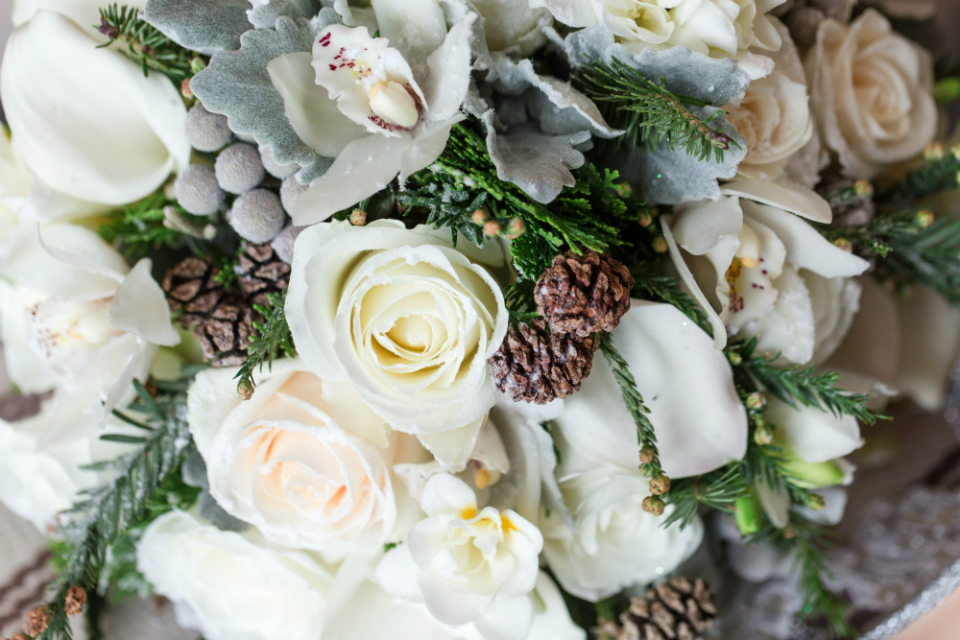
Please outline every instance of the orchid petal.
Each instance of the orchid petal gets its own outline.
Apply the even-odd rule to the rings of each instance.
[[[169,306],[164,292],[151,275],[152,261],[148,258],[143,258],[134,267],[122,282],[110,306],[109,315],[112,325],[118,329],[132,333],[151,343],[164,346],[174,346],[180,343],[180,335],[173,327],[170,317]]]

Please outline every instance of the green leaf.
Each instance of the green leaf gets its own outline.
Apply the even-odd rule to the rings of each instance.
[[[104,434],[99,437],[100,441],[130,444],[142,444],[147,441],[144,437],[124,435],[125,434]]]

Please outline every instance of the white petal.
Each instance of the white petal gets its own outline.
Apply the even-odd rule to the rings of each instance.
[[[483,636],[487,640],[528,640],[530,631],[534,616],[534,606],[531,596],[524,595],[508,600],[497,600],[489,607],[482,617],[474,622],[474,626]]]
[[[901,337],[899,314],[894,296],[870,276],[861,276],[856,280],[862,292],[859,300],[860,311],[854,315],[852,324],[840,346],[825,365],[830,370],[843,370],[857,373],[885,385],[894,385],[901,352]],[[930,337],[930,344],[919,350],[928,353],[945,354],[939,339],[932,337],[940,333],[921,330],[915,334],[917,340],[923,341]],[[942,373],[933,373],[938,396],[941,392],[948,369],[943,369]],[[944,316],[926,311],[917,315],[922,321],[939,322]],[[960,341],[960,318],[956,330],[949,330],[944,336],[953,336],[954,340]],[[919,357],[920,362],[929,362],[924,355]],[[938,399],[930,410],[939,407]],[[914,309],[914,305],[907,304],[905,309]]]
[[[789,496],[785,491],[772,489],[766,485],[765,481],[761,480],[756,485],[756,490],[758,499],[766,515],[774,526],[781,529],[785,527],[789,524],[789,514],[791,502]]]
[[[742,177],[721,185],[721,193],[740,197],[782,209],[819,223],[830,223],[832,219],[832,210],[827,202],[818,194],[811,189],[786,182],[773,182],[754,180]]]
[[[465,426],[430,434],[417,434],[420,441],[436,458],[444,467],[456,471],[462,471],[466,464],[470,459],[484,422],[486,418],[482,417]]]
[[[440,47],[429,56],[427,63],[430,74],[421,84],[428,108],[427,118],[432,121],[442,121],[450,119],[458,112],[466,96],[470,81],[471,61],[471,51],[470,42],[472,26],[477,16],[471,12],[451,27]]]
[[[815,408],[802,406],[796,409],[771,396],[764,414],[765,420],[777,428],[778,434],[782,434],[786,445],[792,449],[800,459],[812,463],[827,462],[847,455],[863,445],[857,420],[851,416],[844,416],[838,419],[831,413]]]
[[[675,216],[671,229],[678,245],[693,255],[704,255],[713,250],[722,243],[732,245],[734,252],[740,245],[739,237],[743,224],[743,215],[738,197],[728,196],[715,201],[703,201],[684,209]]]
[[[807,269],[827,278],[859,275],[869,268],[869,264],[866,260],[847,252],[830,242],[804,220],[781,209],[748,201],[740,201],[745,216],[759,221],[772,229],[787,248],[787,262],[800,269]]]
[[[428,516],[445,515],[459,515],[462,510],[470,508],[476,509],[477,505],[476,497],[472,489],[464,482],[449,474],[438,474],[430,479],[425,487],[421,506]]]
[[[747,437],[746,415],[733,384],[732,373],[724,355],[714,348],[709,336],[673,306],[635,301],[613,334],[615,345],[630,366],[638,387],[650,411],[649,417],[656,433],[664,472],[673,479],[703,474],[741,458],[746,451]],[[639,465],[636,426],[627,410],[610,367],[603,358],[597,358],[591,375],[583,383],[581,391],[567,399],[564,413],[555,421],[573,447],[594,461],[635,470]],[[700,446],[691,449],[690,442],[700,442]]]
[[[588,27],[597,21],[590,0],[529,0],[530,8],[546,8],[559,22],[572,27]]]
[[[311,183],[309,190],[300,196],[291,215],[296,226],[308,226],[325,220],[335,213],[353,205],[383,189],[397,176],[403,166],[403,158],[412,142],[410,134],[402,133],[395,137],[388,137],[376,134],[354,140],[347,145],[324,175]]]
[[[406,0],[399,2],[392,0],[372,0],[370,4],[374,9],[381,35],[389,40],[390,47],[398,49],[415,70],[424,64],[428,56],[442,45],[447,32],[447,27],[443,12],[436,0]]]
[[[960,351],[960,311],[950,305],[938,294],[925,286],[914,286],[907,297],[899,300],[901,354],[896,386],[911,397],[921,406],[930,411],[937,411],[942,404],[948,375]]]
[[[278,57],[268,62],[267,69],[273,84],[284,100],[284,111],[291,125],[301,140],[322,156],[336,158],[350,142],[367,135],[365,128],[353,122],[341,113],[335,101],[330,99],[326,89],[316,84],[311,54],[307,52],[297,52]]]
[[[423,126],[416,130],[411,144],[403,153],[400,170],[400,182],[405,181],[408,177],[432,164],[442,153],[449,138],[451,128],[457,123],[465,119],[465,115],[457,113],[449,119],[427,126]],[[447,228],[442,230],[448,232]]]
[[[529,633],[528,640],[586,640],[587,633],[573,622],[562,595],[559,589],[550,577],[544,572],[539,573],[535,592],[539,602],[543,603],[543,610],[535,606],[535,614],[532,626]]]
[[[757,351],[775,357],[778,353],[786,360],[795,364],[806,364],[813,358],[815,341],[815,327],[813,310],[810,294],[803,279],[793,268],[786,266],[781,275],[774,283],[778,294],[773,309],[757,321],[749,322],[740,333],[745,336],[758,336]]]
[[[179,92],[167,78],[156,72],[145,78],[139,66],[116,50],[95,48],[96,42],[71,21],[58,14],[42,10],[11,36],[4,54],[0,82],[6,115],[14,135],[14,144],[27,166],[55,189],[82,200],[108,204],[126,204],[146,196],[162,184],[172,170],[189,162],[190,146],[185,133],[186,110]]]
[[[174,346],[180,343],[180,334],[173,328],[166,296],[151,274],[152,261],[148,258],[143,258],[134,267],[123,281],[117,291],[109,310],[109,315],[112,325],[118,329],[132,333],[151,343],[164,346]]]
[[[71,20],[101,42],[106,42],[106,37],[97,30],[100,18],[99,9],[104,6],[99,0],[17,0],[13,3],[12,22],[14,27],[18,27],[27,22],[40,10],[47,10],[62,14]],[[144,10],[147,4],[146,0],[132,0],[126,3],[131,9]]]

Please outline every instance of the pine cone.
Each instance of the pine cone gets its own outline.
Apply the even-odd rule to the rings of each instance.
[[[597,331],[612,331],[630,307],[630,294],[634,280],[628,269],[621,263],[605,255],[589,252],[581,256],[569,252],[555,258],[550,268],[541,275],[536,285],[534,297],[540,314],[548,321],[553,332],[585,337]]]
[[[692,580],[682,577],[676,577],[647,591],[643,598],[633,597],[629,610],[620,616],[620,625],[614,638],[618,640],[703,640],[703,634],[710,629],[717,612],[706,582],[699,578]],[[607,622],[606,633],[610,635],[611,626]]]
[[[211,260],[197,257],[191,257],[182,261],[167,272],[163,280],[162,287],[166,293],[172,311],[184,311],[178,318],[179,324],[185,329],[195,327],[212,313],[225,295],[224,289],[214,278],[216,271]]]
[[[226,290],[214,279],[217,271],[211,260],[195,257],[185,259],[166,274],[162,285],[167,294],[171,309],[184,311],[177,319],[184,329],[193,329],[199,340],[205,356],[213,367],[238,366],[246,360],[254,322],[262,319],[253,306],[267,303],[269,294],[284,290],[289,282],[290,265],[280,260],[269,244],[247,243],[239,259],[237,270],[239,277],[237,287]]]
[[[244,297],[254,304],[266,304],[268,295],[285,289],[289,281],[291,266],[280,258],[270,244],[257,244],[247,243],[239,259],[238,269],[239,279],[239,285]]]
[[[592,337],[580,338],[574,335],[551,333],[544,320],[538,318],[530,323],[520,323],[518,327],[510,327],[501,346],[490,360],[491,370],[495,384],[500,391],[507,394],[516,401],[521,401],[545,404],[557,398],[565,398],[580,388],[581,381],[589,375],[598,341]]]

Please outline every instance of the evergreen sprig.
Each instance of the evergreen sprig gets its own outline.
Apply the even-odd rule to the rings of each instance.
[[[266,305],[254,305],[254,309],[263,316],[263,320],[253,321],[255,336],[250,341],[247,358],[234,378],[238,380],[238,390],[252,391],[255,385],[253,378],[255,371],[262,371],[265,364],[270,368],[274,360],[282,354],[289,358],[295,357],[295,351],[289,327],[286,320],[284,309],[286,290],[270,294]]]
[[[83,498],[61,516],[59,531],[64,540],[62,559],[65,563],[55,583],[56,591],[47,606],[51,616],[47,629],[39,636],[39,640],[69,640],[72,636],[65,608],[69,587],[80,586],[91,594],[102,592],[101,574],[107,564],[111,548],[131,529],[174,507],[186,508],[197,493],[181,494],[163,490],[180,471],[182,465],[195,450],[185,415],[185,399],[190,377],[174,383],[155,383],[156,398],[138,380],[133,383],[138,396],[129,413],[115,410],[114,415],[143,432],[143,436],[105,435],[100,439],[134,445],[130,451],[113,460],[101,461],[81,468],[89,471],[114,473],[113,479],[104,484],[82,493]]]
[[[674,506],[662,525],[666,528],[677,522],[680,530],[692,524],[702,507],[707,507],[730,513],[734,508],[734,504],[748,493],[748,486],[745,482],[739,466],[735,464],[703,476],[674,481],[669,492],[664,496],[666,504]]]
[[[793,407],[807,406],[830,412],[839,418],[843,415],[850,415],[867,424],[872,424],[882,417],[875,414],[866,407],[871,395],[852,393],[836,386],[840,376],[835,373],[817,373],[813,364],[804,368],[797,366],[785,368],[774,365],[780,354],[770,357],[755,353],[758,341],[754,338],[746,342],[741,342],[728,346],[728,353],[733,361],[766,391]]]
[[[515,185],[500,179],[482,137],[464,123],[453,127],[444,152],[433,165],[416,176],[416,183],[424,185],[437,184],[432,190],[418,192],[414,197],[427,198],[421,203],[437,210],[431,214],[436,222],[445,216],[462,230],[463,218],[473,212],[467,208],[484,193],[483,206],[494,220],[518,218],[524,224],[524,232],[511,242],[510,248],[516,268],[523,278],[535,279],[548,267],[554,256],[567,249],[580,253],[586,250],[602,252],[623,243],[619,228],[630,216],[629,206],[617,191],[617,173],[608,171],[601,172],[589,164],[576,171],[577,185],[566,189],[549,205],[537,202]],[[438,197],[448,199],[446,209],[435,202]]]
[[[168,209],[172,208],[178,219],[191,221],[199,227],[206,223],[205,219],[190,215],[174,201],[167,199],[163,193],[157,192],[135,203],[125,206],[121,212],[112,215],[108,221],[100,226],[99,232],[102,238],[110,243],[118,242],[133,254],[142,256],[148,252],[162,247],[169,248],[178,248],[186,244],[194,249],[206,241],[180,227],[175,227],[167,223]]]
[[[642,396],[637,387],[636,381],[629,369],[628,364],[616,348],[609,333],[604,332],[600,334],[600,349],[610,365],[628,410],[635,422],[642,457],[648,451],[650,458],[649,462],[640,462],[640,468],[646,477],[655,478],[662,475],[662,467],[660,462],[656,436],[653,425],[649,419],[649,409],[645,404]]]
[[[144,76],[149,76],[149,71],[156,71],[166,76],[179,88],[184,80],[192,76],[191,59],[198,55],[172,41],[157,29],[143,20],[138,9],[115,3],[100,9],[101,23],[94,26],[110,40],[101,47],[111,46],[114,42],[121,41],[127,44],[126,54],[141,66]]]
[[[953,305],[960,306],[960,220],[943,216],[927,228],[913,234],[905,234],[889,240],[892,252],[877,265],[877,275],[882,279],[887,279],[899,286],[922,284],[934,289]]]
[[[451,243],[456,246],[460,232],[476,245],[483,246],[486,241],[482,226],[474,221],[474,212],[479,211],[490,195],[484,191],[474,192],[467,190],[457,190],[443,189],[436,183],[431,183],[419,189],[401,192],[396,195],[397,203],[402,206],[427,209],[428,215],[425,224],[432,224],[435,229],[446,227],[451,231]]]
[[[817,225],[818,230],[829,240],[838,244],[849,242],[858,250],[867,255],[885,258],[894,250],[894,245],[898,240],[905,239],[915,235],[931,223],[932,213],[924,208],[906,208],[889,213],[876,215],[863,225],[846,227],[827,225]]]
[[[925,152],[923,163],[917,168],[909,172],[903,179],[881,192],[882,198],[888,200],[915,200],[934,193],[957,188],[960,183],[960,145],[946,152],[939,143],[932,143]]]
[[[739,144],[728,135],[710,126],[724,113],[719,111],[705,119],[698,118],[686,105],[701,107],[708,106],[706,102],[673,93],[667,88],[665,78],[659,84],[646,78],[621,61],[614,59],[611,66],[599,60],[582,67],[575,77],[575,84],[598,104],[605,118],[612,126],[627,131],[622,139],[634,145],[645,144],[652,148],[663,143],[669,149],[682,148],[690,155],[705,161],[712,158],[719,163],[723,162],[724,152],[732,146],[739,148]]]

